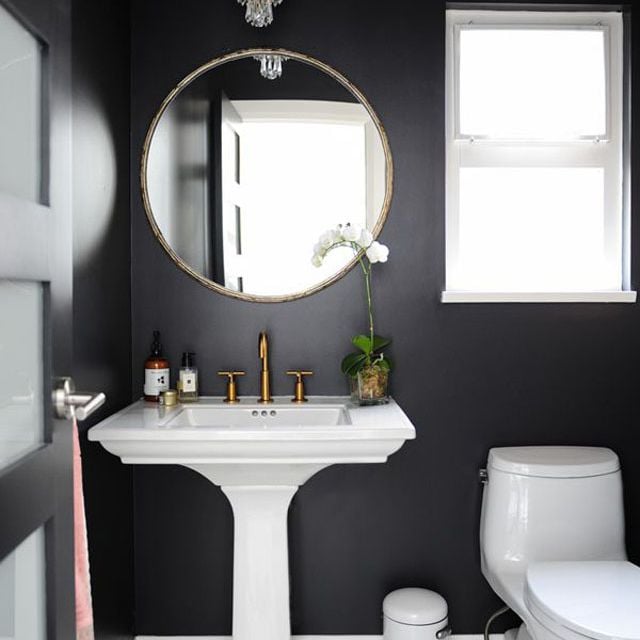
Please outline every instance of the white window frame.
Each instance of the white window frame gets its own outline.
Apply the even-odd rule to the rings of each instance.
[[[447,175],[446,198],[446,287],[442,294],[442,302],[636,302],[636,291],[629,291],[629,217],[628,194],[623,195],[624,164],[622,155],[624,130],[623,101],[623,23],[621,13],[608,11],[581,12],[448,10],[446,44],[446,167]],[[535,292],[462,290],[456,281],[456,267],[458,259],[459,174],[461,167],[519,166],[562,167],[590,166],[605,167],[605,249],[607,258],[620,274],[619,287],[614,290],[598,291]],[[497,140],[461,134],[459,128],[459,34],[462,29],[563,29],[568,27],[603,31],[605,39],[605,58],[607,86],[606,131],[599,135],[564,141]],[[504,161],[504,149],[509,151],[509,164]]]

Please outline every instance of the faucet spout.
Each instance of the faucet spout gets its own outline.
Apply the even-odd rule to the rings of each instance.
[[[259,357],[261,361],[260,382],[260,403],[271,403],[272,399],[270,391],[270,377],[269,364],[268,360],[269,356],[268,340],[266,332],[262,331],[259,335]]]
[[[266,332],[262,331],[259,335],[259,356],[261,360],[262,364],[262,371],[268,371],[268,340]]]

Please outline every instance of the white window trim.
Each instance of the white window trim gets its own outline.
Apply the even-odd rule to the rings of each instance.
[[[581,149],[581,166],[602,166],[604,158],[619,162],[620,168],[614,179],[623,183],[624,163],[620,157],[623,135],[622,100],[623,57],[621,16],[619,12],[564,12],[447,10],[446,125],[447,167],[446,246],[446,287],[442,294],[442,302],[636,302],[636,292],[625,289],[630,277],[630,264],[628,246],[629,212],[624,210],[622,188],[606,191],[616,195],[605,205],[607,210],[619,212],[607,216],[605,232],[609,239],[607,245],[620,261],[620,288],[608,291],[550,292],[501,292],[463,291],[452,288],[450,276],[458,257],[458,174],[461,163],[458,156],[464,152],[466,159],[473,158],[473,166],[491,166],[492,148],[521,145],[524,140],[489,140],[460,134],[458,128],[458,77],[459,51],[457,40],[461,26],[481,29],[514,27],[521,28],[555,28],[599,29],[605,32],[607,76],[606,130],[604,137],[590,137],[579,140],[550,142],[536,141],[522,155],[522,161],[531,167],[531,156],[539,153],[541,166],[576,166],[575,156],[571,152],[572,146],[579,145]],[[545,151],[550,146],[557,146],[551,161]],[[586,154],[585,145],[592,146]],[[606,143],[607,140],[615,141],[615,145]],[[517,158],[512,166],[518,166]]]
[[[442,292],[441,302],[446,303],[584,303],[636,303],[636,292],[627,290],[613,291],[541,292],[504,292],[460,291],[447,290]]]
[[[372,120],[365,108],[359,103],[354,103],[314,100],[232,100],[232,104],[239,114],[243,122],[257,123],[262,122],[274,123],[279,122],[289,123],[293,122],[325,124],[357,124],[366,125]]]

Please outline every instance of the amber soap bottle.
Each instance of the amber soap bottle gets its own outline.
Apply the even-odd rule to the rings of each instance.
[[[144,366],[145,370],[144,391],[144,400],[152,402],[158,402],[161,393],[169,389],[170,375],[170,362],[162,356],[162,346],[160,342],[160,331],[153,331],[153,341],[151,347],[151,353]]]

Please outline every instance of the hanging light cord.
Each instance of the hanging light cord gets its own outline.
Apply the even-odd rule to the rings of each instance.
[[[504,606],[491,615],[486,624],[484,630],[484,640],[489,640],[489,631],[492,624],[494,620],[508,611],[510,611],[510,607]]]

